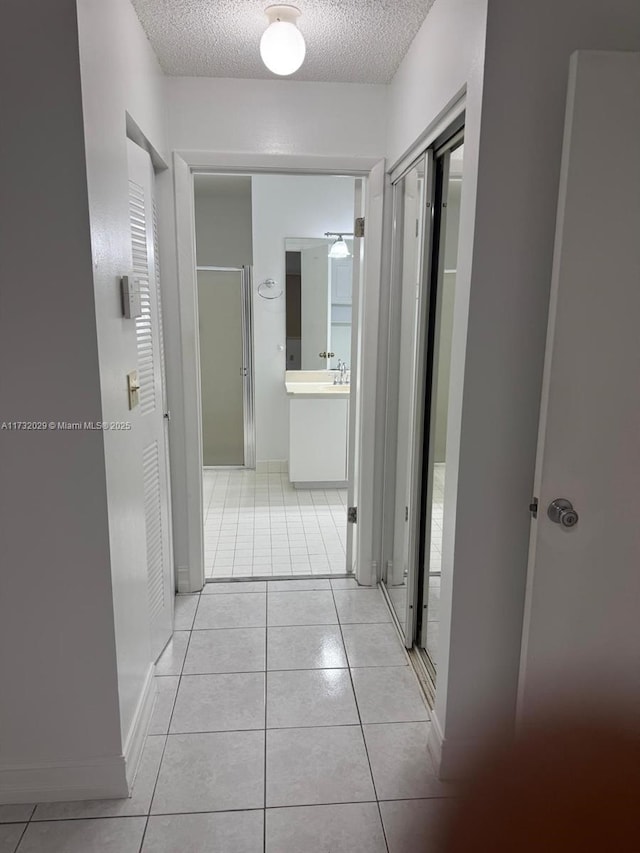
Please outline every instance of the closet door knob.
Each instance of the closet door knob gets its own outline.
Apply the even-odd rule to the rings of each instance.
[[[570,529],[576,526],[579,520],[579,516],[573,507],[571,502],[562,498],[553,500],[548,508],[547,514],[550,520],[555,523],[559,524],[565,528]]]

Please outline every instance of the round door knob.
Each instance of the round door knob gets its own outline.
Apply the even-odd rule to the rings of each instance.
[[[552,501],[548,508],[547,514],[550,520],[568,529],[575,527],[578,523],[579,517],[577,513],[574,509],[572,503],[566,499],[559,498]]]

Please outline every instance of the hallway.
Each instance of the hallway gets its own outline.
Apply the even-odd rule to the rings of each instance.
[[[0,807],[0,821],[18,821],[0,826],[0,853],[210,853],[327,853],[414,853],[418,850],[437,852],[438,823],[453,789],[436,779],[426,748],[428,712],[379,590],[357,588],[354,579],[309,580],[207,584],[202,594],[177,596],[175,637],[157,665],[158,701],[132,797],[128,800],[46,804],[35,807]]]

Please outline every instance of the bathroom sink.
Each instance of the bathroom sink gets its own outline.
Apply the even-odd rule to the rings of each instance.
[[[350,392],[350,385],[334,385],[333,383],[313,382],[293,382],[287,381],[285,384],[287,395],[294,396],[302,395],[307,396],[347,396]]]

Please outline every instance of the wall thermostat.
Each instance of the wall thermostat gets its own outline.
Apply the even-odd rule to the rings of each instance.
[[[121,295],[123,316],[128,319],[134,319],[142,315],[140,289],[138,280],[127,275],[120,278],[121,286]]]

